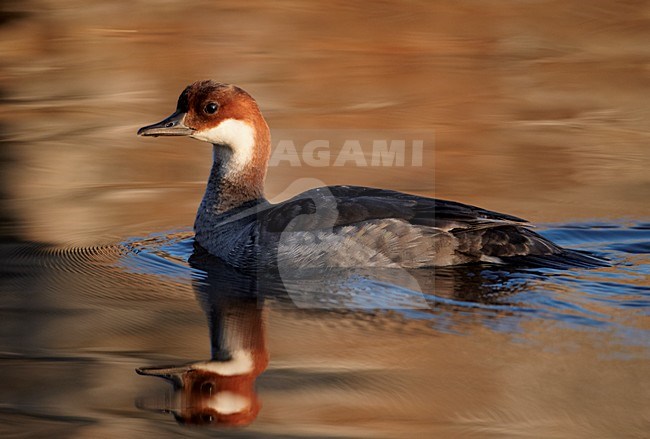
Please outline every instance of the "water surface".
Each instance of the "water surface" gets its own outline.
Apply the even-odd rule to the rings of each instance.
[[[542,1],[506,4],[437,2],[381,3],[373,7],[298,2],[229,4],[206,2],[79,2],[69,1],[7,2],[1,8],[0,143],[1,316],[0,335],[0,432],[1,436],[94,437],[190,436],[259,437],[644,437],[649,429],[650,222],[648,68],[648,4],[597,0],[591,3]],[[540,232],[564,246],[592,252],[611,261],[611,266],[591,270],[489,266],[407,271],[297,272],[279,279],[270,272],[249,277],[193,252],[191,226],[210,165],[210,147],[187,139],[140,139],[134,131],[173,112],[177,95],[189,82],[206,77],[238,84],[256,96],[276,138],[293,134],[298,150],[315,135],[415,132],[425,140],[422,166],[293,166],[285,161],[269,169],[267,194],[281,199],[318,184],[363,184],[456,200],[534,220]],[[187,388],[136,373],[159,373],[162,366],[183,375]],[[211,406],[226,412],[245,406],[244,414],[212,415]],[[244,366],[233,376],[222,369],[241,360]],[[192,373],[188,365],[214,373]]]

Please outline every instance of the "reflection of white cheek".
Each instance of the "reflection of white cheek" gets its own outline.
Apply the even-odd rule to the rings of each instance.
[[[239,350],[233,352],[231,360],[225,361],[211,361],[196,363],[193,365],[193,369],[209,372],[222,376],[232,376],[248,374],[252,372],[254,368],[253,359],[249,352]]]
[[[241,412],[249,408],[250,404],[250,400],[242,395],[227,391],[219,392],[210,398],[207,405],[218,413],[226,415]]]

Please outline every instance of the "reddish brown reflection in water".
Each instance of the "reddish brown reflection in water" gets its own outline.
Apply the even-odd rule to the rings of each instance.
[[[261,405],[255,389],[255,379],[268,367],[269,355],[266,345],[262,300],[257,287],[257,278],[239,273],[220,263],[208,255],[195,255],[190,260],[193,267],[200,269],[205,273],[204,279],[194,279],[193,286],[197,299],[206,315],[210,332],[211,358],[206,361],[198,361],[178,366],[146,367],[136,369],[139,374],[164,378],[173,384],[173,394],[167,407],[142,407],[172,413],[179,423],[193,425],[222,425],[241,426],[250,424],[258,415]]]
[[[171,407],[159,408],[172,412],[179,423],[196,425],[221,424],[237,426],[247,425],[253,421],[259,412],[261,405],[254,387],[257,376],[264,371],[268,364],[268,353],[266,348],[262,314],[264,310],[258,306],[257,300],[229,299],[211,303],[208,309],[212,341],[218,341],[213,346],[213,358],[207,361],[199,361],[180,366],[139,368],[137,372],[143,375],[157,376],[171,381],[174,387]]]

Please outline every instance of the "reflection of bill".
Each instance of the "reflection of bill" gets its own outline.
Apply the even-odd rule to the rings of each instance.
[[[212,355],[210,360],[194,362],[179,366],[137,368],[138,374],[160,377],[170,381],[174,386],[173,395],[166,405],[155,409],[172,413],[179,423],[195,425],[247,425],[255,419],[261,406],[254,387],[256,378],[268,366],[268,354],[265,342],[263,322],[263,310],[254,294],[252,279],[223,277],[217,280],[210,276],[216,271],[210,270],[207,278],[194,282],[195,291],[207,315],[210,328]]]

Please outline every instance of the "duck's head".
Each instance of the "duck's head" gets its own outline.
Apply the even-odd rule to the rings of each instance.
[[[188,136],[215,145],[215,160],[219,159],[228,165],[229,170],[240,172],[252,169],[264,174],[270,153],[270,138],[269,129],[254,99],[245,91],[239,87],[210,80],[196,82],[186,87],[178,99],[176,111],[165,119],[157,123],[140,128],[137,134],[143,136]]]

